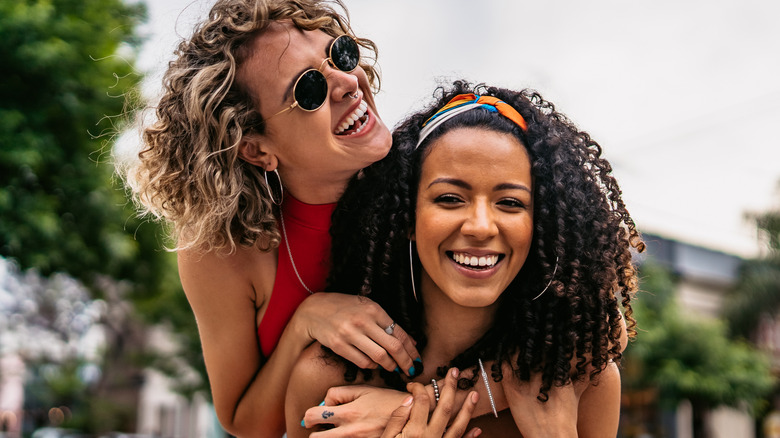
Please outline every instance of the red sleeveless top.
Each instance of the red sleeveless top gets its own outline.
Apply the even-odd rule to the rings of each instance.
[[[331,239],[329,232],[331,216],[336,207],[336,203],[318,205],[306,204],[286,194],[282,207],[284,224],[289,242],[285,240],[281,222],[278,223],[281,236],[278,252],[278,263],[274,285],[266,311],[258,327],[258,336],[262,353],[266,358],[273,352],[283,331],[296,309],[309,294],[298,279],[290,259],[290,252],[303,283],[312,291],[317,292],[325,289],[329,266]]]

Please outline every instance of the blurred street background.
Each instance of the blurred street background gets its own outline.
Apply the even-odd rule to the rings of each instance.
[[[390,127],[429,101],[435,87],[458,78],[507,88],[534,88],[598,141],[613,166],[629,208],[650,250],[637,260],[643,277],[635,308],[640,333],[624,355],[621,437],[780,437],[780,316],[780,141],[775,131],[780,125],[780,2],[752,0],[623,2],[615,0],[529,2],[510,0],[345,0],[356,34],[378,44],[382,87],[377,99],[380,115]],[[0,233],[0,437],[223,437],[211,407],[193,316],[179,286],[174,254],[168,252],[162,226],[137,218],[113,169],[113,160],[133,159],[139,144],[138,133],[127,129],[134,108],[154,103],[165,67],[176,45],[209,10],[212,0],[0,0]]]

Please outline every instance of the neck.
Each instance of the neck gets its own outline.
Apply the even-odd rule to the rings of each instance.
[[[476,343],[490,328],[494,322],[497,305],[477,308],[459,306],[442,293],[428,276],[423,273],[421,284],[422,300],[425,311],[424,316],[426,334],[428,341],[423,356],[425,375],[435,374],[437,367],[446,365],[458,355]]]
[[[308,204],[325,204],[337,202],[343,193],[347,184],[351,178],[356,172],[352,171],[335,174],[331,172],[326,174],[315,172],[297,172],[286,169],[284,171],[280,169],[280,175],[284,184],[284,188],[297,199],[302,202]]]

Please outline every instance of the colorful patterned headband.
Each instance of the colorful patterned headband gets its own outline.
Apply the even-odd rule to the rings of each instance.
[[[521,128],[523,132],[527,132],[527,125],[523,117],[511,106],[498,98],[491,96],[481,96],[473,94],[461,94],[456,96],[440,109],[431,117],[422,124],[423,128],[420,133],[419,139],[416,146],[417,147],[430,135],[433,130],[447,120],[457,115],[476,108],[484,108],[492,112],[497,112],[509,119]]]

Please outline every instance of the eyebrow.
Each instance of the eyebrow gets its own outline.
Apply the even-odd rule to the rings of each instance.
[[[429,184],[427,188],[429,188],[436,184],[448,184],[463,188],[468,190],[472,190],[472,186],[464,181],[454,178],[437,178]]]
[[[474,189],[471,185],[464,181],[456,178],[449,178],[443,177],[436,179],[429,184],[427,188],[429,188],[436,184],[450,184],[468,190]],[[523,184],[509,183],[502,183],[497,185],[493,189],[493,191],[512,190],[521,190],[532,193],[530,188]]]
[[[524,184],[506,183],[501,183],[503,184],[499,184],[494,187],[494,191],[509,190],[523,190],[528,192],[531,193],[531,189],[525,185]]]
[[[285,104],[288,96],[293,97],[293,101],[295,101],[295,97],[293,94],[294,87],[296,83],[303,73],[315,67],[305,67],[292,77],[295,78],[290,82],[283,95],[282,104]],[[336,38],[332,38],[325,47],[324,50],[325,59],[329,59],[329,50]]]
[[[304,72],[311,69],[311,67],[306,67],[302,69],[292,77],[295,78],[290,82],[282,97],[283,97],[282,103],[286,105],[287,97],[289,96],[293,97],[293,101],[295,101],[295,98],[293,94],[294,87],[298,80]]]

